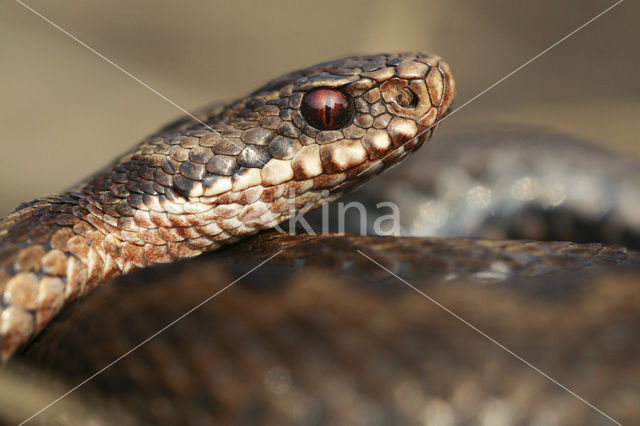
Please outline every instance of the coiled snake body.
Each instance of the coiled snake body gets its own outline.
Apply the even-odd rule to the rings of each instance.
[[[503,395],[517,394],[512,383],[498,382],[485,402],[477,393],[486,386],[479,364],[492,343],[459,362],[460,370],[453,375],[447,354],[463,344],[450,334],[422,296],[412,292],[361,254],[368,256],[418,287],[433,289],[441,299],[457,306],[465,318],[485,324],[487,312],[493,319],[519,311],[522,321],[489,330],[498,340],[520,334],[525,337],[514,349],[526,350],[533,337],[551,349],[555,346],[541,333],[561,317],[562,303],[582,319],[594,309],[584,288],[606,293],[596,274],[571,273],[574,284],[551,290],[526,277],[600,265],[638,265],[638,255],[623,248],[589,244],[379,237],[261,235],[190,262],[140,271],[97,290],[52,322],[61,309],[99,285],[131,270],[199,255],[280,223],[300,211],[332,201],[422,146],[455,97],[455,84],[448,65],[433,54],[409,53],[345,58],[287,74],[228,106],[207,108],[197,114],[201,124],[184,118],[154,134],[106,169],[73,190],[23,205],[0,224],[0,340],[3,359],[7,360],[43,329],[19,358],[77,383],[234,280],[233,275],[282,250],[278,256],[207,307],[199,309],[87,384],[105,407],[118,406],[123,421],[181,423],[362,423],[463,422],[493,413],[513,421],[553,414],[554,400],[567,404],[568,394],[525,408]],[[625,343],[637,336],[637,285],[621,274],[603,311],[584,324],[587,334],[615,316]],[[553,394],[533,375],[522,378],[521,398]],[[592,396],[623,385],[611,379],[607,365],[593,368],[603,376]],[[568,418],[591,419],[600,415],[579,402]],[[496,309],[468,308],[475,294],[482,301],[488,291]],[[473,282],[503,282],[507,277],[518,292],[505,285],[479,289]],[[546,311],[534,307],[550,293],[557,295]],[[629,401],[638,401],[637,383],[625,394]],[[550,360],[573,355],[566,344]],[[607,406],[629,419],[639,413]],[[617,347],[628,357],[634,346]],[[464,391],[463,379],[477,387]],[[494,366],[506,362],[500,353]]]

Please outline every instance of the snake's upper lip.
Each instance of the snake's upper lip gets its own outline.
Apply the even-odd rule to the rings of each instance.
[[[453,112],[454,110],[453,106],[455,102],[452,102],[448,107],[442,114],[439,119],[438,122],[442,120]]]

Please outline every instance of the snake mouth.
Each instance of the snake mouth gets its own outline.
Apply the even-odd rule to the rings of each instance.
[[[448,107],[441,115],[437,123],[435,124],[438,124],[447,117],[452,114],[455,110],[454,105],[455,105],[455,101],[452,101],[450,105]]]

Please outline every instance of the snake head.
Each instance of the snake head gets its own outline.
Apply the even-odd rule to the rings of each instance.
[[[285,120],[277,126],[268,146],[270,157],[279,160],[290,160],[294,179],[299,181],[325,176],[319,179],[333,182],[358,182],[405,157],[408,153],[418,148],[431,136],[433,127],[451,106],[456,91],[455,83],[448,65],[437,56],[420,53],[404,53],[351,57],[324,63],[280,77],[254,92],[254,98],[278,96],[269,103],[278,106],[279,119]]]
[[[437,56],[419,53],[407,53],[351,57],[324,63],[287,74],[268,83],[249,95],[225,106],[205,108],[197,114],[201,122],[183,118],[150,137],[87,185],[82,191],[91,196],[92,213],[101,215],[107,231],[138,247],[136,265],[194,255],[282,222],[302,209],[308,210],[330,201],[402,159],[423,144],[431,135],[437,122],[449,108],[455,95],[455,84],[448,65]]]

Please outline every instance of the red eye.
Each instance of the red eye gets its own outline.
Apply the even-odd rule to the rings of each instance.
[[[301,109],[302,115],[308,123],[317,129],[322,130],[336,130],[345,127],[350,121],[353,115],[353,109],[351,100],[346,95],[339,91],[330,89],[317,89],[306,94],[302,100]]]

